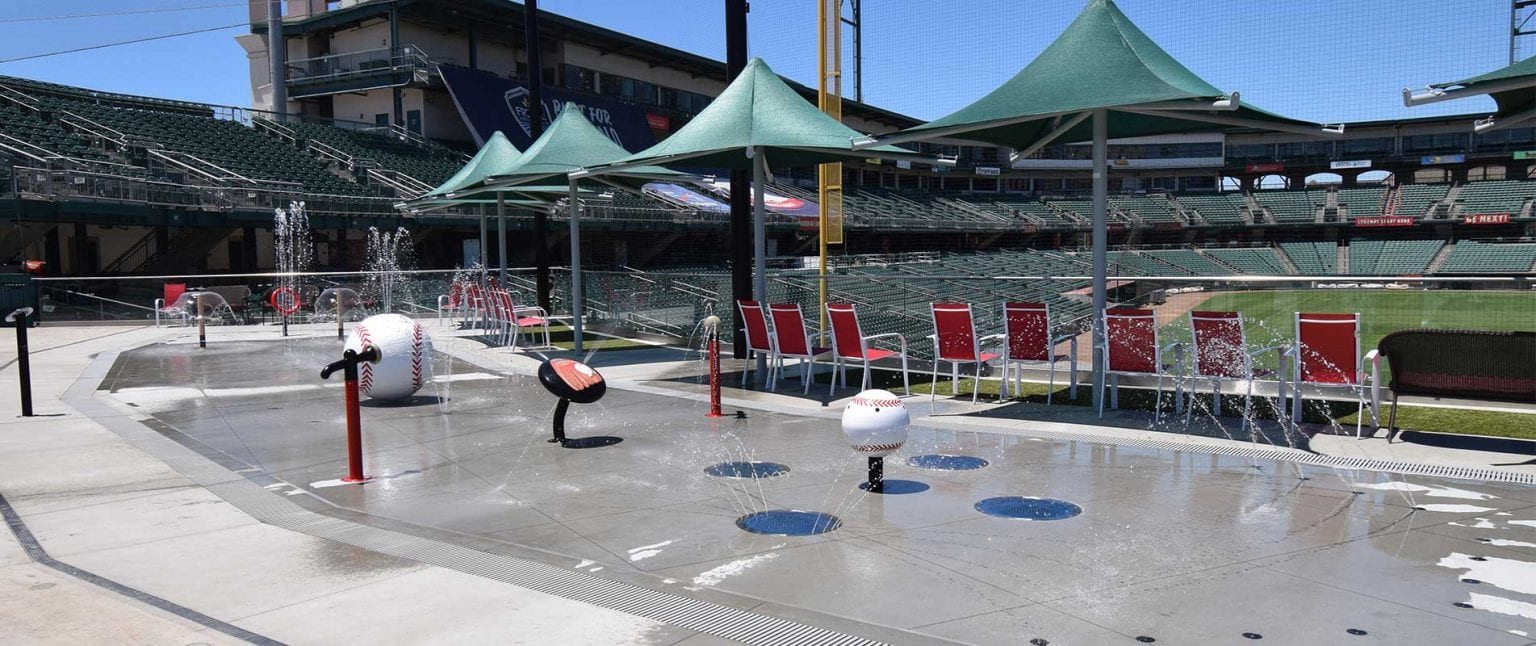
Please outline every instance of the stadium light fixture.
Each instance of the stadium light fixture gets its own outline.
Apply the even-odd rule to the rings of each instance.
[[[1444,101],[1518,90],[1536,90],[1536,87],[1529,78],[1516,78],[1497,81],[1479,82],[1469,85],[1448,84],[1427,86],[1423,92],[1414,95],[1413,90],[1406,88],[1402,91],[1405,107],[1411,107]]]
[[[1473,128],[1475,134],[1479,134],[1528,124],[1532,119],[1536,119],[1536,107],[1517,113],[1497,118],[1492,115],[1476,121]]]

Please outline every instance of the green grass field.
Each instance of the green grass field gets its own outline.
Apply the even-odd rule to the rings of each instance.
[[[1382,337],[1393,331],[1416,328],[1445,328],[1503,330],[1536,330],[1536,292],[1498,291],[1412,290],[1341,290],[1309,289],[1223,293],[1214,295],[1197,309],[1242,312],[1246,320],[1251,344],[1263,346],[1291,340],[1294,336],[1294,312],[1360,313],[1362,319],[1361,342],[1362,352],[1372,349]],[[1181,318],[1168,333],[1187,335],[1187,318]]]

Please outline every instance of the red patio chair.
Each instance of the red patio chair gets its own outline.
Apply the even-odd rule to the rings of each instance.
[[[1377,427],[1380,401],[1380,356],[1376,348],[1361,356],[1359,347],[1360,317],[1358,313],[1297,313],[1295,317],[1295,344],[1288,352],[1295,368],[1292,372],[1293,395],[1291,416],[1294,423],[1301,422],[1304,407],[1301,386],[1305,384],[1317,387],[1347,387],[1355,393],[1362,410],[1369,409],[1373,427]],[[1357,415],[1357,439],[1362,434],[1364,415]],[[1368,378],[1370,385],[1369,399],[1365,387]]]
[[[1155,420],[1161,420],[1161,397],[1165,377],[1175,377],[1175,410],[1183,407],[1182,387],[1177,381],[1177,373],[1182,363],[1182,345],[1176,342],[1165,345],[1161,344],[1153,310],[1127,308],[1111,308],[1104,311],[1104,366],[1107,387],[1111,389],[1109,400],[1111,408],[1118,408],[1119,376],[1156,376],[1156,391]],[[1174,363],[1165,363],[1163,356],[1169,352],[1175,352]],[[1103,415],[1105,397],[1100,397],[1099,416]]]
[[[860,362],[864,368],[861,390],[869,388],[871,383],[871,362],[890,357],[899,357],[901,361],[904,388],[910,392],[910,386],[907,359],[907,344],[904,336],[898,333],[888,333],[864,336],[853,303],[828,303],[826,307],[833,345],[834,368],[840,370],[842,385],[846,388],[846,368],[850,361]],[[870,340],[896,338],[899,350],[870,347]],[[829,389],[829,397],[835,391],[838,379],[833,379]]]
[[[543,345],[536,347],[548,348],[552,347],[549,325],[549,315],[542,307],[531,305],[519,305],[509,290],[499,290],[502,300],[503,315],[506,319],[511,333],[511,345],[514,350],[519,346],[518,342],[522,337],[524,328],[541,328],[544,341]]]
[[[776,387],[777,380],[782,376],[784,358],[796,358],[800,360],[805,394],[807,394],[814,369],[814,361],[830,352],[831,348],[813,346],[805,326],[803,316],[799,305],[795,303],[770,304],[768,308],[771,319],[774,336],[774,346],[770,367],[770,388]]]
[[[1045,363],[1048,367],[1048,387],[1047,404],[1051,403],[1054,392],[1054,377],[1057,363],[1064,359],[1070,362],[1071,397],[1075,399],[1077,390],[1077,335],[1071,333],[1052,338],[1048,305],[1044,303],[1026,302],[1009,302],[1004,304],[1003,395],[1007,396],[1011,366],[1017,365],[1017,381],[1014,386],[1014,396],[1021,394],[1022,390],[1024,363]],[[1070,351],[1067,355],[1056,354],[1055,347],[1064,342],[1070,342]]]
[[[1242,427],[1247,427],[1252,406],[1254,382],[1263,377],[1275,376],[1277,372],[1266,369],[1256,369],[1253,364],[1254,356],[1268,351],[1285,350],[1287,346],[1279,346],[1249,350],[1243,318],[1240,312],[1215,311],[1191,311],[1189,315],[1194,347],[1193,371],[1190,376],[1192,393],[1197,389],[1199,379],[1211,382],[1213,397],[1212,413],[1221,416],[1221,382],[1226,381],[1242,381],[1246,387]],[[1285,399],[1285,382],[1280,380],[1280,400]],[[1186,412],[1186,422],[1192,419],[1193,405]]]
[[[162,315],[173,316],[185,323],[187,319],[184,309],[173,307],[181,295],[186,292],[186,283],[163,283],[163,297],[154,301],[156,326],[159,326]]]
[[[958,395],[959,365],[963,363],[974,365],[976,370],[976,384],[973,390],[973,404],[977,401],[980,388],[981,369],[987,361],[1000,357],[1002,353],[982,352],[985,341],[1003,339],[1006,335],[992,335],[978,339],[975,330],[971,306],[967,303],[931,303],[931,309],[935,327],[935,334],[928,337],[934,341],[934,365],[931,386],[931,400],[936,398],[936,385],[939,363],[944,362],[951,364],[952,395]]]
[[[760,302],[753,300],[738,300],[737,305],[745,331],[747,355],[747,363],[742,372],[742,388],[747,386],[748,372],[755,369],[752,353],[762,354],[770,359],[774,356],[775,349],[767,317]]]
[[[443,324],[445,310],[449,313],[451,319],[456,312],[464,307],[464,284],[457,280],[450,282],[448,294],[438,296],[437,303],[437,314],[440,326]]]

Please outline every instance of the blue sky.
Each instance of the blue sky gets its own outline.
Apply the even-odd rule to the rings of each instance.
[[[1488,111],[1492,101],[1473,99],[1406,110],[1400,102],[1401,88],[1467,77],[1503,66],[1507,61],[1508,0],[1288,0],[1270,3],[1235,0],[1118,0],[1125,13],[1177,59],[1221,89],[1241,91],[1246,102],[1294,117],[1322,121],[1352,121]],[[865,2],[865,97],[868,102],[920,118],[936,118],[983,95],[1025,65],[1075,18],[1084,0],[881,0]],[[0,63],[0,73],[120,92],[234,105],[249,104],[248,63],[234,37],[248,30],[241,28],[22,62]],[[168,33],[244,23],[245,4],[230,0],[0,0],[0,59]],[[723,0],[541,0],[543,9],[710,57],[723,58]],[[750,49],[782,74],[814,85],[816,56],[813,1],[805,0],[756,0],[750,18]],[[204,8],[140,15],[20,22],[21,18],[184,7]]]

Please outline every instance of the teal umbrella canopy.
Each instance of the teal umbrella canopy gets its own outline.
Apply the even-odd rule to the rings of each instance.
[[[1321,125],[1292,119],[1242,104],[1236,93],[1223,92],[1196,75],[1155,43],[1131,21],[1112,0],[1092,0],[1058,38],[1012,78],[980,99],[946,116],[887,137],[876,138],[874,142],[894,142],[949,137],[974,140],[1024,149],[1043,141],[1066,143],[1092,140],[1092,130],[1087,118],[1093,110],[1108,109],[1107,137],[1118,138],[1228,129],[1282,130],[1326,135]]]
[[[481,148],[460,170],[441,185],[417,198],[417,200],[439,200],[448,198],[450,194],[481,183],[484,179],[512,166],[522,155],[501,131],[495,131]]]
[[[486,179],[485,188],[516,186],[523,191],[522,184],[546,180],[563,179],[571,172],[582,168],[606,164],[627,157],[631,154],[594,126],[574,103],[566,103],[544,134],[525,151],[518,160]],[[632,180],[624,183],[633,189],[646,181],[661,179],[685,180],[691,177],[687,174],[656,166],[640,166],[627,169],[623,174]]]
[[[758,147],[765,151],[768,164],[774,167],[800,167],[858,157],[897,157],[932,163],[935,159],[892,146],[880,146],[860,151],[852,150],[851,141],[866,136],[826,114],[795,92],[762,59],[754,58],[721,94],[687,124],[660,143],[610,164],[589,168],[590,173],[603,174],[639,165],[654,165],[746,169],[752,166],[744,151]]]

